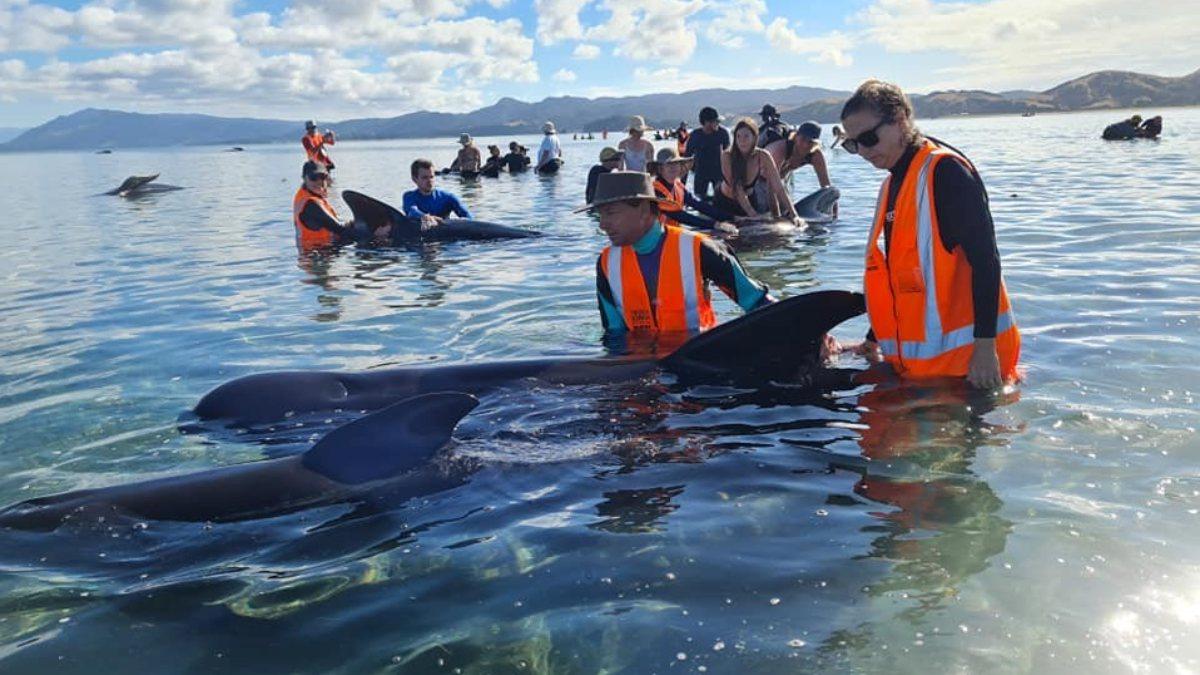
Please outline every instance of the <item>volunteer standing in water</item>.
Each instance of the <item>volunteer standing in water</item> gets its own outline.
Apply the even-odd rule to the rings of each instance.
[[[719,243],[701,234],[673,226],[664,226],[659,218],[659,204],[649,175],[642,172],[619,171],[600,175],[593,200],[580,210],[593,210],[599,214],[600,228],[612,242],[600,255],[596,265],[598,302],[603,326],[609,334],[631,333],[643,335],[673,334],[680,342],[691,332],[709,329],[716,325],[708,283],[714,283],[746,312],[773,301],[765,285],[749,277],[734,254]]]
[[[541,171],[546,166],[557,160],[561,161],[562,152],[555,126],[552,122],[548,121],[543,124],[543,132],[544,136],[538,152],[537,170]]]
[[[449,167],[451,171],[456,171],[464,175],[471,175],[479,173],[482,163],[482,159],[480,149],[474,144],[474,140],[468,133],[461,133],[459,141],[461,147],[458,152],[456,158]]]
[[[302,145],[305,150],[308,160],[322,163],[330,171],[334,170],[334,165],[325,149],[326,145],[335,145],[336,137],[332,131],[328,130],[323,134],[318,131],[317,125],[314,120],[308,120],[305,125],[306,133],[302,138]]]
[[[842,148],[889,172],[883,183],[867,247],[864,282],[871,333],[857,350],[872,361],[887,361],[902,378],[963,377],[973,386],[992,389],[1017,378],[1020,337],[1005,288],[986,191],[974,165],[959,152],[940,141],[923,136],[915,125],[911,102],[897,85],[869,79],[849,98],[840,115],[847,135]]]
[[[720,125],[718,110],[711,107],[704,107],[699,112],[700,127],[690,135],[681,155],[694,158],[694,170],[693,189],[696,195],[703,199],[709,198],[709,188],[718,189],[721,181],[721,155],[731,144],[729,131]]]
[[[471,214],[456,195],[434,188],[434,173],[432,161],[425,159],[417,159],[411,164],[410,171],[413,182],[417,185],[417,189],[405,192],[403,196],[403,210],[406,215],[420,220],[424,230],[441,224],[443,220],[452,214],[465,219],[472,218]]]
[[[310,160],[302,166],[303,183],[296,193],[293,200],[293,218],[297,246],[304,251],[346,243],[353,240],[352,222],[343,223],[328,200],[328,188],[332,181],[328,168],[322,163]]]
[[[648,162],[653,161],[654,151],[653,143],[643,137],[645,132],[651,128],[646,125],[643,116],[633,116],[628,127],[628,137],[619,142],[618,149],[624,153],[626,170],[646,172]]]

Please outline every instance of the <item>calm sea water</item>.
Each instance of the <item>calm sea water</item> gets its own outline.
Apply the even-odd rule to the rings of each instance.
[[[1007,281],[1023,331],[1027,381],[1011,394],[988,399],[928,388],[862,389],[788,401],[719,388],[681,389],[667,380],[620,386],[512,389],[487,396],[459,428],[455,453],[479,469],[466,486],[371,514],[343,505],[241,524],[97,523],[44,534],[0,533],[0,672],[317,672],[606,673],[981,672],[1200,672],[1200,476],[1197,471],[1200,293],[1200,109],[1172,109],[1161,142],[1104,143],[1097,136],[1117,112],[930,121],[924,128],[968,152],[989,183]],[[603,143],[563,138],[567,164],[558,177],[518,176],[441,186],[459,192],[479,217],[542,230],[540,240],[436,245],[416,250],[345,250],[327,259],[297,258],[289,212],[301,160],[299,145],[67,154],[3,155],[11,199],[0,257],[0,503],[301,452],[334,423],[236,433],[187,432],[187,412],[208,389],[237,376],[280,368],[365,369],[389,364],[488,361],[527,356],[601,354],[592,267],[603,240],[589,217],[569,213],[582,199],[584,175]],[[785,297],[817,288],[858,288],[866,229],[881,175],[858,158],[834,151],[830,169],[843,194],[839,223],[741,256],[749,269]],[[445,141],[344,142],[335,148],[339,186],[398,203],[416,155],[448,163],[456,146]],[[188,189],[132,201],[93,196],[132,174],[153,172]],[[860,318],[836,331],[851,340],[866,329]],[[795,181],[798,195],[816,187],[811,172]]]

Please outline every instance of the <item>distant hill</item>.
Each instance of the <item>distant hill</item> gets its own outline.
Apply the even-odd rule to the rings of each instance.
[[[24,128],[10,127],[0,127],[0,143],[8,141],[18,136],[26,130]]]
[[[322,125],[336,129],[340,139],[367,139],[444,137],[466,132],[478,135],[537,134],[545,120],[553,120],[561,133],[623,131],[630,115],[642,114],[652,127],[673,128],[682,120],[694,127],[699,108],[710,104],[728,117],[740,114],[755,115],[763,103],[772,102],[790,122],[814,119],[823,122],[836,122],[849,91],[797,86],[783,89],[708,89],[677,93],[590,99],[578,97],[552,97],[533,104],[506,97],[491,105],[469,113],[416,112],[389,118],[361,118]],[[293,141],[302,134],[302,122],[259,119],[239,119],[187,114],[142,114],[108,110],[85,109],[29,130],[0,145],[0,151],[116,148]],[[1042,92],[954,90],[911,96],[918,117],[930,118],[957,115],[994,114],[1128,107],[1153,107],[1200,104],[1200,70],[1183,77],[1173,78],[1118,71],[1102,71],[1074,79]]]

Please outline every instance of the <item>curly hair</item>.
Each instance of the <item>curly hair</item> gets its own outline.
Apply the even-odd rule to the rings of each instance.
[[[911,143],[921,136],[916,126],[914,110],[910,100],[898,85],[875,79],[869,79],[862,83],[844,105],[840,117],[843,120],[856,113],[868,110],[880,116],[881,120],[892,122],[897,120],[902,116],[908,123],[905,129],[907,140]]]

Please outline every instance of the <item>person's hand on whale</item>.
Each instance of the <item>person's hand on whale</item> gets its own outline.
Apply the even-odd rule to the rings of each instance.
[[[444,223],[442,218],[428,214],[426,214],[421,217],[421,230],[426,231],[430,230]]]

